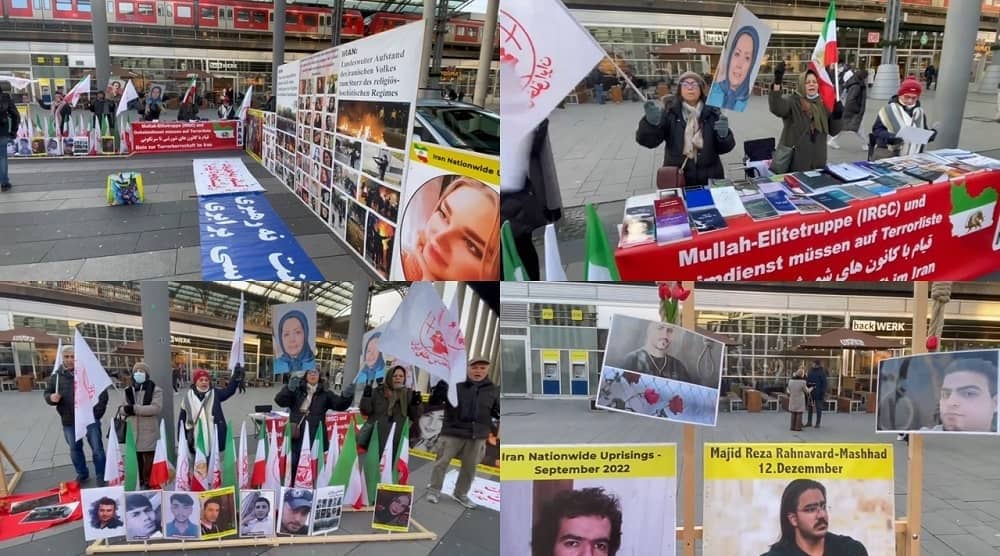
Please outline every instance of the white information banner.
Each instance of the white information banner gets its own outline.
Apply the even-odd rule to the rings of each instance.
[[[248,170],[240,158],[226,158],[224,159],[197,159],[193,160],[195,183],[198,196],[264,191],[263,187],[255,177]]]

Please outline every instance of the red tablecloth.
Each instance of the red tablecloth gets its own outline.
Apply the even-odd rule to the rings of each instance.
[[[833,213],[785,216],[757,223],[747,216],[729,218],[727,229],[697,235],[689,240],[661,246],[652,244],[616,250],[616,260],[622,281],[646,281],[671,279],[736,281],[741,280],[969,280],[1000,269],[1000,239],[998,235],[997,194],[1000,189],[1000,171],[983,171],[947,182],[901,189],[883,198],[853,201],[849,208]]]

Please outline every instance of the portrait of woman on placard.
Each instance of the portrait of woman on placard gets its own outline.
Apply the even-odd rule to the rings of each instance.
[[[315,361],[311,346],[307,317],[300,311],[294,310],[285,314],[281,319],[278,326],[279,335],[276,339],[282,353],[274,362],[274,373],[281,373],[301,371],[315,368]]]
[[[384,379],[386,370],[386,364],[379,347],[381,332],[372,331],[364,342],[363,361],[355,381],[357,383],[369,383]]]
[[[495,189],[477,180],[468,177],[453,175],[435,178],[423,184],[409,201],[403,221],[404,230],[401,236],[407,242],[401,247],[403,272],[406,280],[497,280],[499,275],[499,194]]]
[[[744,111],[748,102],[752,85],[750,78],[753,73],[760,49],[760,42],[757,30],[751,26],[744,26],[737,31],[736,35],[730,42],[730,48],[725,57],[724,67],[719,70],[725,73],[712,84],[706,104],[721,108],[739,111]]]

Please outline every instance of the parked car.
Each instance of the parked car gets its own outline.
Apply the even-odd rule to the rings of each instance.
[[[414,136],[422,141],[498,156],[500,155],[500,115],[472,104],[439,99],[418,100],[414,126]]]

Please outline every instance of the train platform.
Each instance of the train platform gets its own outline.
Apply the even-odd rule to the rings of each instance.
[[[192,158],[241,157],[248,170],[266,190],[265,198],[324,277],[330,280],[350,280],[371,275],[361,262],[334,236],[332,231],[289,190],[246,153],[233,151],[203,154],[136,155],[127,158],[35,160],[10,160],[11,190],[0,195],[0,280],[198,280],[203,277],[198,202],[195,192]],[[107,206],[105,191],[108,175],[125,170],[143,173],[146,203],[132,206]]]

